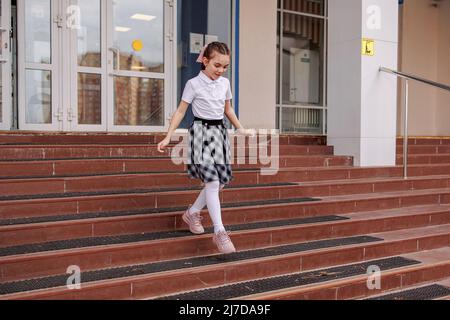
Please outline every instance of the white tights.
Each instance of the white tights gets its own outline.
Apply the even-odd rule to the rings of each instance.
[[[208,208],[209,214],[213,224],[215,233],[225,230],[222,222],[221,213],[221,208],[219,196],[219,191],[223,189],[224,185],[221,185],[219,181],[212,181],[214,182],[205,183],[205,187],[201,192],[194,204],[193,204],[189,210],[189,213],[200,212],[206,205]]]

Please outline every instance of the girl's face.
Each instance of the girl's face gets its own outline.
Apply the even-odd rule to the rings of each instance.
[[[230,59],[229,55],[219,54],[221,53],[215,52],[214,52],[212,57],[213,58],[209,59],[205,57],[203,58],[203,62],[206,68],[204,71],[212,80],[216,80],[220,77],[226,72],[228,67],[230,63]]]

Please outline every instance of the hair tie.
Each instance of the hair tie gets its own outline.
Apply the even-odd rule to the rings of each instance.
[[[205,51],[208,46],[209,45],[205,45],[202,49],[199,55],[197,60],[196,61],[196,62],[201,63],[203,63],[203,59]]]

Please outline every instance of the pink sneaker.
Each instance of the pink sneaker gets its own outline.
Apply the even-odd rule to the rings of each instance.
[[[236,252],[236,250],[231,240],[227,231],[223,230],[213,236],[213,241],[217,246],[220,252],[224,254],[228,254],[231,253]]]
[[[202,217],[200,216],[200,212],[190,213],[189,212],[189,207],[184,214],[182,216],[183,221],[187,224],[188,224],[190,231],[195,234],[202,234],[205,232],[204,228],[201,223]]]

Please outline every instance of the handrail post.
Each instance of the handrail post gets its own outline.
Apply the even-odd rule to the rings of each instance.
[[[404,128],[403,159],[403,175],[404,179],[408,178],[408,125],[409,98],[409,80],[417,81],[417,82],[421,83],[442,89],[450,92],[450,86],[448,85],[436,82],[416,76],[396,71],[380,66],[379,71],[393,74],[402,79],[405,79],[405,101],[404,124]]]
[[[408,173],[407,169],[408,163],[408,119],[409,97],[409,80],[405,78],[405,102],[404,123],[404,133],[403,154],[403,162],[404,168],[403,173],[404,179],[408,179]]]

